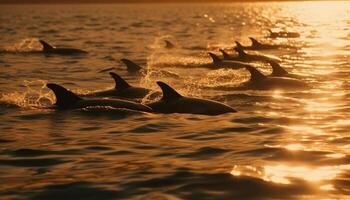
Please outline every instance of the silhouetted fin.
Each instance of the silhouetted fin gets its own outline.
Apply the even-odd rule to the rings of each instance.
[[[248,55],[245,53],[243,48],[244,48],[242,44],[241,44],[237,41],[235,41],[236,45],[237,46],[233,49],[239,54],[239,58],[240,57]]]
[[[127,59],[121,59],[121,63],[122,61],[126,66],[128,71],[132,73],[138,72],[143,68],[141,67],[132,61]]]
[[[210,52],[208,54],[212,59],[213,63],[217,63],[221,62],[221,59],[216,55]]]
[[[167,40],[164,40],[166,46],[164,47],[169,48],[174,48],[175,45],[171,42]]]
[[[182,97],[183,96],[179,94],[176,90],[172,88],[168,85],[163,82],[159,81],[157,81],[158,86],[161,88],[163,95],[162,100],[167,101],[177,100],[178,99]]]
[[[252,46],[259,46],[262,44],[254,38],[253,37],[249,37],[249,38],[251,41],[252,42]]]
[[[274,61],[269,61],[270,66],[271,64],[272,70],[272,75],[275,76],[282,76],[287,74],[289,73],[276,62]]]
[[[227,52],[222,49],[219,49],[219,50],[222,54],[224,59],[229,59],[230,57],[230,56]]]
[[[66,107],[68,107],[74,104],[78,101],[82,99],[81,98],[77,96],[77,95],[63,87],[59,85],[51,83],[46,84],[46,86],[53,91],[56,97],[56,101],[55,105],[56,105],[63,108]]]
[[[109,72],[109,73],[115,81],[115,89],[118,90],[123,90],[128,88],[131,87],[125,80],[115,73],[113,72]]]
[[[250,66],[246,66],[246,69],[250,72],[251,76],[251,79],[249,80],[254,81],[260,81],[266,78],[266,76],[259,71],[254,67]]]
[[[39,40],[39,41],[43,47],[43,51],[46,51],[54,49],[55,48],[46,42],[42,40]]]

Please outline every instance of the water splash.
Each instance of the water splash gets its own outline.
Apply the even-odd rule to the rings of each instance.
[[[4,51],[7,52],[21,53],[32,52],[38,52],[42,50],[42,46],[39,42],[39,39],[37,38],[27,38],[25,39],[24,39],[19,42],[9,46],[5,46]]]
[[[0,96],[0,101],[4,103],[5,104],[11,105],[15,105],[19,107],[28,108],[44,108],[49,106],[53,104],[55,98],[54,98],[53,94],[49,92],[46,88],[46,85],[47,81],[43,80],[29,81],[25,80],[24,83],[25,88],[26,86],[26,91],[22,92],[17,91],[9,93],[2,94],[1,98]]]

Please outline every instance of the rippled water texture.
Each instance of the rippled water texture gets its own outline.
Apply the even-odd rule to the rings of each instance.
[[[346,2],[296,3],[181,4],[149,5],[138,4],[108,5],[60,5],[56,6],[36,5],[0,6],[0,86],[0,199],[214,199],[350,199],[350,138],[349,134],[350,88],[350,4]],[[54,100],[53,95],[44,85],[48,82],[56,82],[77,92],[88,92],[113,87],[113,82],[107,73],[103,70],[111,67],[133,85],[140,85],[158,90],[155,81],[162,80],[172,85],[184,95],[207,98],[226,103],[238,110],[238,113],[213,116],[182,114],[151,114],[108,109],[61,111],[45,109]],[[271,91],[233,91],[234,86],[248,79],[248,73],[243,70],[222,70],[192,69],[192,65],[209,62],[208,51],[219,53],[218,48],[231,50],[236,40],[249,45],[248,36],[253,36],[264,42],[293,45],[296,49],[273,50],[261,52],[279,57],[287,70],[301,76],[313,88],[302,91],[275,90]],[[87,56],[47,56],[34,52],[41,49],[37,39],[43,39],[59,47],[76,47],[90,52]],[[119,59],[128,58],[139,63],[148,70],[147,76],[141,77],[128,74]],[[287,29],[301,34],[301,38],[279,39],[270,39],[266,37],[270,28],[276,30]],[[258,68],[266,74],[270,73],[269,65],[257,63]],[[159,73],[159,69],[178,74],[179,79]],[[175,48],[165,49],[164,39],[174,42]]]

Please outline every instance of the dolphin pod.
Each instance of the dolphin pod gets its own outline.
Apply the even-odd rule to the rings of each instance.
[[[114,88],[78,95],[57,84],[52,83],[48,83],[47,87],[53,91],[56,97],[55,109],[77,109],[89,107],[107,107],[127,109],[145,112],[160,113],[168,114],[171,113],[185,113],[192,114],[215,115],[238,112],[228,105],[213,100],[183,96],[166,83],[159,81],[156,82],[160,88],[161,92],[142,87],[136,87],[131,85],[124,79],[116,73],[109,72],[110,76],[114,79],[115,84]],[[213,62],[192,66],[195,68],[219,69],[223,68],[234,69],[246,69],[250,75],[250,79],[233,90],[263,90],[278,89],[297,90],[310,88],[308,84],[298,79],[300,76],[290,73],[279,64],[280,59],[273,57],[260,54],[249,54],[243,50],[251,50],[274,49],[282,47],[278,45],[263,44],[254,38],[250,37],[252,43],[251,46],[244,46],[236,41],[235,51],[237,52],[237,56],[229,55],[225,50],[219,49],[223,56],[223,60],[210,51],[208,54],[211,58]],[[88,53],[82,50],[71,48],[57,48],[50,45],[44,41],[40,40],[45,54],[57,54],[68,55]],[[143,74],[148,71],[129,59],[124,58],[120,61],[125,64],[128,72],[132,74]],[[258,70],[248,62],[257,62],[255,61],[269,63],[273,72],[269,75],[265,75]],[[145,97],[149,98],[151,94],[152,99],[162,96],[160,100],[145,104],[140,103]],[[108,68],[105,72],[115,68]],[[165,41],[166,45],[172,43]],[[176,73],[174,77],[179,77]],[[160,72],[163,70],[155,69]]]
[[[159,81],[157,83],[162,90],[163,96],[161,100],[145,105],[131,101],[119,99],[85,99],[77,95],[63,87],[57,84],[49,83],[46,86],[53,91],[56,97],[56,101],[54,108],[62,110],[67,109],[77,109],[91,107],[102,106],[106,106],[114,108],[128,109],[133,110],[145,112],[164,113],[164,114],[175,113],[201,114],[204,115],[218,115],[220,114],[238,112],[230,106],[215,101],[204,99],[197,98],[185,97],[181,95],[168,85],[164,83]]]
[[[61,48],[55,47],[42,40],[39,40],[39,41],[43,47],[42,53],[43,52],[45,54],[50,54],[67,55],[81,55],[89,53],[85,51],[80,49],[72,48]]]

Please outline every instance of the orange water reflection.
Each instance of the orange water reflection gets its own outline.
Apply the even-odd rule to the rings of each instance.
[[[263,180],[269,182],[277,183],[282,184],[291,184],[297,180],[303,180],[308,182],[316,186],[320,189],[325,190],[332,190],[334,187],[331,181],[335,179],[338,175],[350,169],[350,164],[339,165],[333,166],[321,166],[317,167],[301,166],[280,164],[276,165],[266,165],[260,168],[251,166],[241,166],[235,165],[231,171],[232,176],[252,176]]]

